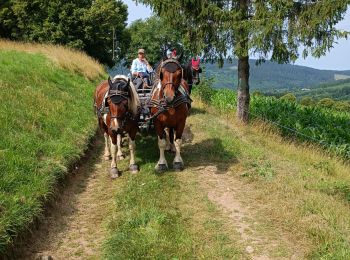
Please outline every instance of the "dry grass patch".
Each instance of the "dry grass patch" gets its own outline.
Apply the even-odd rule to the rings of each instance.
[[[32,53],[39,53],[43,54],[56,63],[57,65],[74,73],[78,73],[82,75],[86,78],[90,80],[94,80],[105,75],[105,69],[99,62],[80,51],[71,49],[63,46],[47,44],[27,43],[10,41],[1,39],[0,42],[0,50],[4,50],[8,51],[11,50],[27,52]]]

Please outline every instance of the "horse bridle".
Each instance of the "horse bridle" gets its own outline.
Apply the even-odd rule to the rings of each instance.
[[[113,104],[114,104],[112,100],[111,101],[111,97],[115,96],[119,96],[127,100],[128,100],[129,96],[130,96],[129,92],[124,91],[117,89],[113,90],[109,90],[108,96],[107,96]],[[121,128],[122,127],[124,126],[127,119],[129,115],[130,114],[128,110],[127,110],[125,114],[117,116],[112,116],[110,109],[109,111],[110,117],[111,119],[115,119],[119,120],[123,119]],[[128,87],[130,83],[122,79],[124,81],[128,84],[127,85]]]
[[[181,70],[181,80],[183,77],[183,69],[181,65],[178,60],[174,59],[170,59],[163,61],[161,64],[161,69],[163,69],[164,68],[166,64],[173,63],[175,63]],[[167,85],[170,85],[174,87],[174,82],[167,82],[163,84],[161,82],[161,86],[163,90]],[[178,88],[176,88],[175,91],[176,94],[178,92]],[[163,98],[164,96],[164,91],[163,93]],[[160,71],[161,73],[161,70]]]

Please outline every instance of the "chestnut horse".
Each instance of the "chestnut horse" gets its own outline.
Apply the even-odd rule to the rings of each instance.
[[[120,144],[121,144],[121,133],[126,132],[129,138],[130,162],[129,168],[132,173],[138,172],[138,167],[135,162],[135,139],[138,129],[138,109],[140,103],[135,88],[129,78],[123,75],[118,75],[112,80],[109,78],[98,85],[95,91],[95,106],[98,117],[99,128],[103,131],[105,139],[105,158],[109,159],[111,153],[112,158],[110,175],[112,179],[119,177],[120,173],[117,166],[117,157],[120,158],[122,156]]]
[[[160,158],[155,168],[158,171],[164,171],[168,169],[168,165],[164,155],[167,143],[166,142],[166,137],[165,128],[169,128],[170,141],[173,143],[174,139],[174,131],[175,133],[175,148],[176,154],[173,163],[173,168],[178,171],[183,170],[184,166],[183,160],[181,156],[181,152],[182,136],[185,125],[189,107],[188,87],[186,82],[182,79],[183,75],[183,70],[179,62],[174,59],[168,59],[161,63],[157,71],[159,79],[152,92],[150,104],[151,104],[151,114],[153,119],[156,132],[158,136],[158,144],[160,152]],[[183,85],[186,89],[187,94],[180,90],[180,85]]]

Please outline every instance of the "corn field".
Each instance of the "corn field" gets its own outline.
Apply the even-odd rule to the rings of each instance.
[[[303,106],[297,103],[264,96],[256,96],[252,95],[250,103],[250,118],[263,120],[273,124],[277,127],[282,135],[308,142],[316,143],[338,155],[346,160],[350,160],[350,113],[337,111],[318,107],[311,107]],[[222,113],[225,113],[236,110],[236,93],[228,89],[214,89],[210,87],[210,82],[205,81],[194,90],[194,95],[200,97],[202,101],[211,105],[217,109]]]

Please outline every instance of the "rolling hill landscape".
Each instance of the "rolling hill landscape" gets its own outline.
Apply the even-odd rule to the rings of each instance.
[[[259,90],[266,93],[273,94],[279,94],[287,92],[294,92],[301,96],[305,95],[310,90],[318,89],[322,89],[322,92],[333,92],[329,96],[336,98],[347,99],[343,94],[342,90],[349,91],[350,86],[348,77],[350,77],[350,70],[341,71],[331,70],[320,70],[298,65],[284,64],[279,64],[268,61],[256,66],[256,60],[250,59],[250,65],[251,72],[250,75],[250,85],[252,90]],[[222,68],[219,68],[217,64],[205,63],[205,70],[206,76],[214,78],[214,88],[232,88],[236,89],[237,81],[237,60],[233,60],[232,63],[226,62]],[[319,94],[317,90],[315,90],[309,94]],[[319,96],[325,96],[327,94]]]

